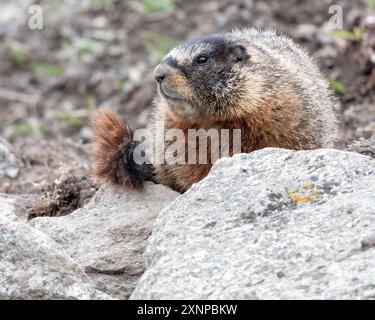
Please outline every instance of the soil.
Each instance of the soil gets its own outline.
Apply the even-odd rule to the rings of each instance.
[[[340,135],[337,148],[343,148],[361,138],[370,138],[375,131],[375,12],[371,7],[371,1],[309,1],[305,0],[263,1],[248,0],[232,1],[135,0],[131,1],[99,0],[73,1],[22,0],[18,1],[5,0],[0,3],[0,114],[0,135],[10,142],[23,163],[23,167],[17,179],[3,179],[0,183],[0,193],[23,195],[35,195],[34,202],[28,210],[32,217],[39,215],[60,215],[67,214],[86,203],[100,185],[90,177],[90,117],[97,108],[107,106],[119,113],[136,128],[144,127],[152,109],[152,101],[156,93],[152,71],[164,54],[181,41],[203,34],[248,27],[273,28],[289,35],[306,48],[317,60],[322,70],[331,83],[340,102],[338,113],[340,124]],[[329,31],[329,6],[339,4],[343,10],[343,32],[333,35]],[[32,30],[28,27],[29,9],[34,3],[43,9],[43,30]],[[361,30],[360,37],[352,31]]]

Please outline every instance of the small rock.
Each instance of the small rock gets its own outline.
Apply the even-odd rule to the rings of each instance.
[[[13,179],[17,177],[19,173],[21,166],[21,162],[17,158],[13,152],[11,151],[11,147],[5,140],[0,137],[0,178],[9,178]]]
[[[180,194],[163,185],[156,185],[150,182],[145,187],[143,191],[121,190],[105,186],[101,188],[87,206],[63,217],[49,217],[35,218],[29,222],[32,226],[44,232],[64,247],[66,251],[86,272],[101,290],[118,298],[127,298],[133,290],[139,278],[145,270],[143,255],[147,240],[150,235],[155,218],[163,208]]]
[[[308,39],[306,40],[312,39],[312,38],[317,32],[318,28],[316,25],[310,24],[298,24],[296,28],[293,33],[294,37],[298,39]]]
[[[43,233],[20,221],[12,212],[12,202],[0,200],[0,299],[110,299],[112,298],[96,289],[94,284],[78,265],[67,255],[63,248]]]
[[[372,236],[371,236],[364,238],[361,242],[362,248],[365,249],[372,248],[370,247],[375,247],[375,235]]]

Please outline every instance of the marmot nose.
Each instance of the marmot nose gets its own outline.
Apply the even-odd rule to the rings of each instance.
[[[156,67],[153,73],[153,74],[155,78],[158,83],[162,83],[165,78],[166,78],[167,74],[167,70],[165,66],[161,65],[160,65]]]

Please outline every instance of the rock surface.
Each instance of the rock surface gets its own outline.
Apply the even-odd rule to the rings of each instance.
[[[10,146],[5,140],[0,137],[0,178],[16,178],[18,175],[21,165],[20,161],[17,158],[11,150]]]
[[[267,148],[247,155],[243,154],[230,158],[223,158],[216,163],[208,177],[197,184],[162,211],[157,218],[145,255],[148,262],[148,268],[141,278],[131,298],[138,299],[375,299],[375,161],[369,157],[354,153],[334,150],[294,151]]]
[[[0,198],[0,299],[109,299],[109,296],[97,290],[92,282],[79,266],[65,253],[62,247],[57,244],[46,235],[19,220],[13,213],[12,199]]]
[[[14,221],[19,221],[14,213],[17,201],[17,196],[10,196],[6,194],[1,194],[0,192],[0,224],[3,224],[8,223]]]
[[[180,194],[164,186],[148,183],[143,192],[133,191],[126,192],[106,186],[102,187],[88,205],[67,216],[61,217],[45,217],[32,219],[30,224],[52,238],[63,247],[66,251],[85,271],[95,282],[99,289],[117,298],[127,298],[133,290],[139,278],[145,270],[143,255],[147,240],[150,236],[155,218],[162,209]]]

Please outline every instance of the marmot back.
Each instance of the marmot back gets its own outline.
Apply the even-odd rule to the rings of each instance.
[[[310,117],[320,123],[321,129],[315,133],[320,136],[321,145],[316,147],[333,147],[337,133],[337,121],[336,112],[338,109],[337,102],[329,88],[327,81],[318,68],[316,63],[308,53],[307,51],[297,44],[291,39],[282,35],[278,35],[273,31],[269,30],[265,31],[261,31],[254,29],[240,31],[234,32],[245,36],[249,42],[261,48],[273,58],[278,66],[285,69],[285,81],[289,80],[291,86],[295,86],[296,90],[300,90],[301,96],[305,96],[305,108],[311,111]],[[269,65],[271,74],[273,65]]]
[[[173,49],[153,72],[158,85],[158,94],[154,116],[150,121],[149,128],[155,130],[162,123],[164,132],[176,128],[184,134],[185,140],[173,142],[175,150],[184,150],[186,163],[173,163],[174,156],[169,154],[164,163],[154,163],[149,165],[133,163],[134,153],[139,142],[133,141],[131,132],[116,119],[115,115],[102,111],[97,117],[94,128],[97,146],[96,157],[96,176],[113,184],[140,187],[143,181],[149,179],[165,184],[178,191],[182,192],[207,175],[213,162],[192,164],[187,161],[189,152],[201,152],[187,143],[189,129],[241,130],[241,152],[248,152],[266,147],[273,147],[293,149],[310,149],[333,146],[336,130],[335,101],[328,89],[328,84],[309,55],[289,38],[270,31],[262,31],[252,29],[205,36],[186,42]],[[155,145],[164,151],[173,143]],[[210,155],[212,140],[203,151]],[[234,146],[230,145],[230,156],[234,151]]]

